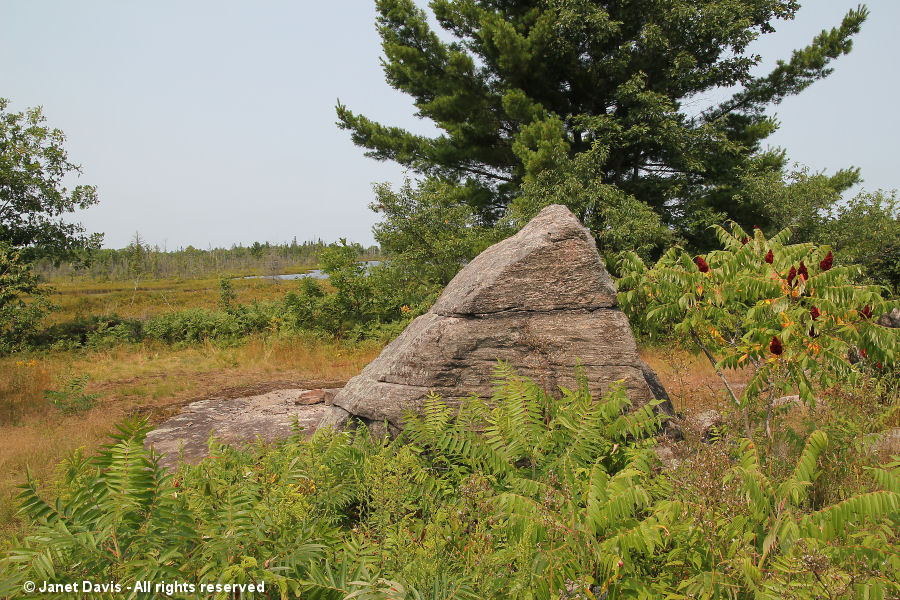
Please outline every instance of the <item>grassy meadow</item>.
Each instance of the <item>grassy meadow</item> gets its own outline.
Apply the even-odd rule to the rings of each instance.
[[[356,374],[379,353],[384,344],[376,340],[361,343],[324,340],[314,336],[254,335],[237,344],[221,344],[210,341],[178,347],[153,341],[115,345],[109,348],[26,352],[0,357],[0,530],[4,539],[23,532],[15,497],[27,467],[42,484],[52,487],[59,462],[79,447],[89,454],[103,443],[116,423],[129,416],[146,415],[155,423],[175,414],[182,405],[211,396],[231,397],[259,393],[285,386],[327,387],[341,384]],[[52,325],[90,316],[115,314],[124,318],[142,319],[187,308],[216,309],[221,297],[218,278],[183,280],[153,280],[142,282],[136,292],[129,281],[53,281],[49,298],[58,308],[47,318]],[[679,411],[694,412],[725,407],[717,376],[707,362],[683,349],[673,351],[651,346],[642,350],[642,356],[657,370]],[[237,304],[276,300],[299,285],[297,281],[265,279],[232,279]],[[96,397],[88,410],[65,415],[46,398],[46,390],[61,390],[78,378],[85,378],[82,394]]]
[[[391,270],[360,268],[356,249],[341,247],[325,253],[332,278],[327,281],[217,278],[149,279],[139,282],[68,278],[49,282],[47,298],[55,307],[31,348],[0,356],[0,547],[11,556],[31,556],[28,569],[0,562],[0,598],[10,596],[41,568],[41,547],[68,548],[72,542],[113,526],[115,543],[71,549],[94,554],[97,566],[118,565],[124,580],[146,579],[145,566],[159,560],[168,577],[204,581],[211,577],[275,583],[289,596],[333,598],[419,598],[418,591],[396,596],[395,591],[432,589],[434,598],[501,598],[512,588],[519,597],[552,598],[569,589],[626,598],[653,582],[657,589],[699,595],[710,585],[722,591],[757,586],[779,591],[803,587],[842,596],[850,591],[900,590],[897,521],[898,448],[876,447],[878,433],[900,426],[897,374],[868,359],[852,380],[815,385],[816,402],[788,402],[767,416],[756,404],[753,435],[746,436],[746,414],[736,407],[706,356],[677,334],[641,333],[648,323],[633,315],[641,357],[659,374],[677,413],[677,435],[647,406],[630,413],[623,392],[592,399],[585,388],[553,397],[509,371],[489,405],[476,402],[454,416],[435,398],[397,440],[387,444],[358,433],[319,432],[309,441],[216,450],[211,458],[171,473],[160,469],[141,447],[144,433],[189,403],[200,399],[241,397],[286,387],[335,387],[357,374],[411,318],[425,310],[433,294],[403,295]],[[758,370],[740,361],[728,368],[728,380],[739,397],[758,382]],[[166,546],[168,559],[115,549],[126,540],[129,548]],[[696,417],[714,409],[722,419],[713,429],[700,427]],[[797,359],[816,354],[825,337],[801,345]],[[789,364],[768,345],[760,363]],[[808,541],[794,540],[782,524],[792,522]],[[80,562],[62,558],[58,566],[74,574]],[[110,526],[103,515],[137,515]],[[65,503],[59,518],[45,498]],[[636,297],[625,291],[623,309],[634,308]],[[811,561],[820,566],[813,580],[803,568]],[[716,328],[709,328],[708,340],[726,343]],[[756,576],[748,560],[770,568]],[[852,316],[868,328],[868,318],[857,309]],[[167,527],[190,522],[170,538]]]
[[[197,279],[162,279],[141,281],[136,290],[132,282],[125,280],[100,282],[94,280],[54,281],[49,286],[52,290],[49,296],[50,301],[59,308],[49,314],[49,323],[70,321],[82,317],[98,315],[115,315],[125,318],[145,319],[162,313],[191,308],[215,309],[220,299],[220,285],[217,276]],[[250,279],[238,278],[231,279],[237,303],[246,304],[279,298],[289,289],[297,287],[296,281],[263,277]]]
[[[0,356],[0,511],[0,535],[6,543],[13,534],[22,533],[21,522],[14,516],[19,507],[15,497],[28,467],[42,484],[52,487],[58,463],[78,447],[91,454],[124,417],[146,414],[155,423],[175,413],[181,405],[212,396],[251,395],[286,386],[324,387],[341,384],[359,372],[381,350],[381,342],[349,343],[315,338],[254,335],[237,344],[200,343],[179,347],[151,341],[94,349],[34,351]],[[136,293],[129,282],[53,282],[49,298],[58,308],[47,318],[51,325],[91,316],[117,314],[122,317],[139,319],[187,308],[215,309],[220,296],[219,279],[163,280],[142,282]],[[249,304],[278,298],[298,283],[268,279],[234,279],[237,302]],[[46,396],[46,390],[63,390],[77,379],[85,379],[81,394],[94,397],[91,408],[68,415],[52,405]]]

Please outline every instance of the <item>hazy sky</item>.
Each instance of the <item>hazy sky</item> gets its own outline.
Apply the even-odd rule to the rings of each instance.
[[[148,242],[173,248],[190,244],[201,248],[251,242],[349,238],[363,243],[372,243],[371,182],[402,182],[403,170],[396,165],[367,159],[334,124],[337,98],[352,109],[383,122],[430,133],[430,126],[413,118],[411,101],[385,84],[379,62],[380,41],[374,28],[374,4],[367,0],[339,0],[330,2],[260,1],[0,0],[0,96],[10,98],[13,111],[41,104],[50,124],[66,132],[70,158],[84,166],[82,182],[99,186],[100,204],[78,215],[89,230],[104,232],[107,247],[124,247],[137,229]],[[900,139],[900,120],[894,107],[900,94],[896,61],[900,55],[900,1],[874,0],[867,3],[872,12],[849,56],[837,60],[835,74],[775,108],[783,127],[770,141],[789,150],[789,157],[817,170],[861,166],[866,189],[898,188],[896,140]],[[765,57],[765,71],[824,28],[833,26],[856,1],[808,0],[795,21],[782,24],[753,48]]]

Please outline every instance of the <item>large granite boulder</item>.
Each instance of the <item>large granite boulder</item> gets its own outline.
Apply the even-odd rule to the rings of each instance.
[[[471,396],[490,397],[497,359],[504,361],[552,393],[560,386],[573,387],[576,363],[583,365],[592,393],[599,397],[611,383],[622,380],[634,405],[642,405],[654,398],[664,399],[663,410],[672,413],[666,392],[656,375],[638,356],[635,340],[626,316],[617,307],[616,289],[598,253],[593,237],[564,205],[545,207],[521,232],[485,250],[455,276],[429,312],[415,319],[381,354],[339,392],[320,426],[343,427],[353,416],[377,428],[385,422],[400,428],[405,411],[419,411],[428,392],[434,391],[450,402]]]

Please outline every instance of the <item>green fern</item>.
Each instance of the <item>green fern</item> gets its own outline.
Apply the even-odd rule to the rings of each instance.
[[[211,458],[169,473],[143,445],[147,422],[126,422],[93,460],[75,454],[64,464],[59,498],[46,500],[30,474],[21,490],[22,509],[31,524],[29,535],[0,562],[0,596],[18,595],[24,581],[116,580],[127,585],[133,581],[266,582],[268,597],[437,600],[572,598],[576,595],[609,598],[806,598],[825,593],[817,575],[845,596],[888,598],[899,594],[900,462],[869,470],[872,486],[834,505],[822,506],[810,496],[830,440],[824,433],[813,432],[786,478],[778,481],[763,470],[756,448],[748,440],[734,447],[726,477],[714,482],[726,499],[720,504],[705,504],[661,470],[651,446],[661,422],[652,405],[632,408],[621,386],[614,386],[601,398],[592,398],[582,374],[576,373],[577,386],[554,397],[501,364],[491,400],[471,399],[453,407],[432,394],[421,415],[408,417],[403,435],[389,442],[371,439],[365,427],[352,432],[319,431],[308,441],[295,434],[283,444],[231,448],[211,439]],[[714,448],[730,448],[727,435]]]
[[[743,441],[739,464],[726,484],[738,483],[746,503],[747,517],[713,520],[713,538],[733,540],[729,549],[719,554],[687,549],[700,544],[708,546],[692,527],[694,522],[676,529],[678,536],[669,555],[671,564],[683,564],[686,557],[693,556],[692,574],[677,586],[681,593],[706,595],[710,597],[736,597],[743,593],[766,598],[779,598],[800,586],[809,590],[822,585],[817,570],[827,571],[829,579],[847,582],[847,591],[869,597],[885,597],[886,593],[900,593],[900,584],[895,575],[885,578],[882,574],[896,569],[900,562],[896,549],[896,532],[884,529],[883,525],[900,519],[900,496],[894,487],[897,473],[882,469],[874,470],[874,478],[884,489],[858,494],[840,503],[811,512],[803,511],[812,484],[818,473],[818,459],[829,443],[824,432],[816,431],[811,434],[791,474],[776,486],[762,470],[756,449],[749,441]],[[803,566],[804,562],[817,561],[815,568]],[[851,577],[846,568],[855,568],[858,574]],[[681,515],[690,514],[690,507],[683,507]]]

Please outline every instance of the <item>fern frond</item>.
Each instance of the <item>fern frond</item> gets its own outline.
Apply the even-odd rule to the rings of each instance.
[[[588,503],[585,510],[587,522],[594,533],[599,534],[605,531],[614,524],[635,516],[637,512],[648,507],[651,501],[651,497],[641,484],[645,474],[633,468],[626,468],[604,482],[603,472],[599,470],[592,472],[592,479]]]
[[[776,500],[775,491],[770,481],[761,470],[757,450],[754,444],[748,440],[742,440],[741,466],[735,468],[733,472],[740,478],[744,494],[748,499],[755,518],[761,519],[769,515],[773,509],[773,504]]]
[[[20,510],[33,520],[52,524],[64,518],[61,500],[59,498],[55,507],[44,501],[38,492],[36,483],[31,473],[30,469],[26,466],[26,482],[18,487],[22,490],[18,496],[21,506]]]
[[[603,577],[609,577],[618,566],[618,560],[623,560],[631,563],[641,556],[651,556],[657,549],[663,545],[663,534],[664,528],[654,515],[640,521],[631,527],[623,530],[603,541],[600,545],[598,554],[603,572]],[[615,557],[616,563],[608,559]]]
[[[866,519],[875,520],[896,513],[900,508],[900,495],[890,491],[876,491],[855,496],[839,503],[805,516],[801,519],[799,527],[803,537],[810,537],[826,542],[843,535],[847,527],[857,524]]]
[[[828,435],[818,429],[809,436],[803,451],[791,476],[779,486],[777,496],[779,501],[790,499],[794,506],[799,506],[801,499],[801,494],[813,481],[817,468],[818,458],[828,445]]]
[[[489,444],[514,462],[522,458],[533,458],[533,450],[546,431],[542,399],[543,391],[530,380],[518,376],[509,364],[500,361],[495,369],[495,383],[492,401],[495,406],[488,420],[488,426],[484,433]]]
[[[873,478],[881,489],[889,491],[894,493],[900,495],[900,473],[891,471],[887,469],[872,468],[874,469],[867,469],[871,474]]]

